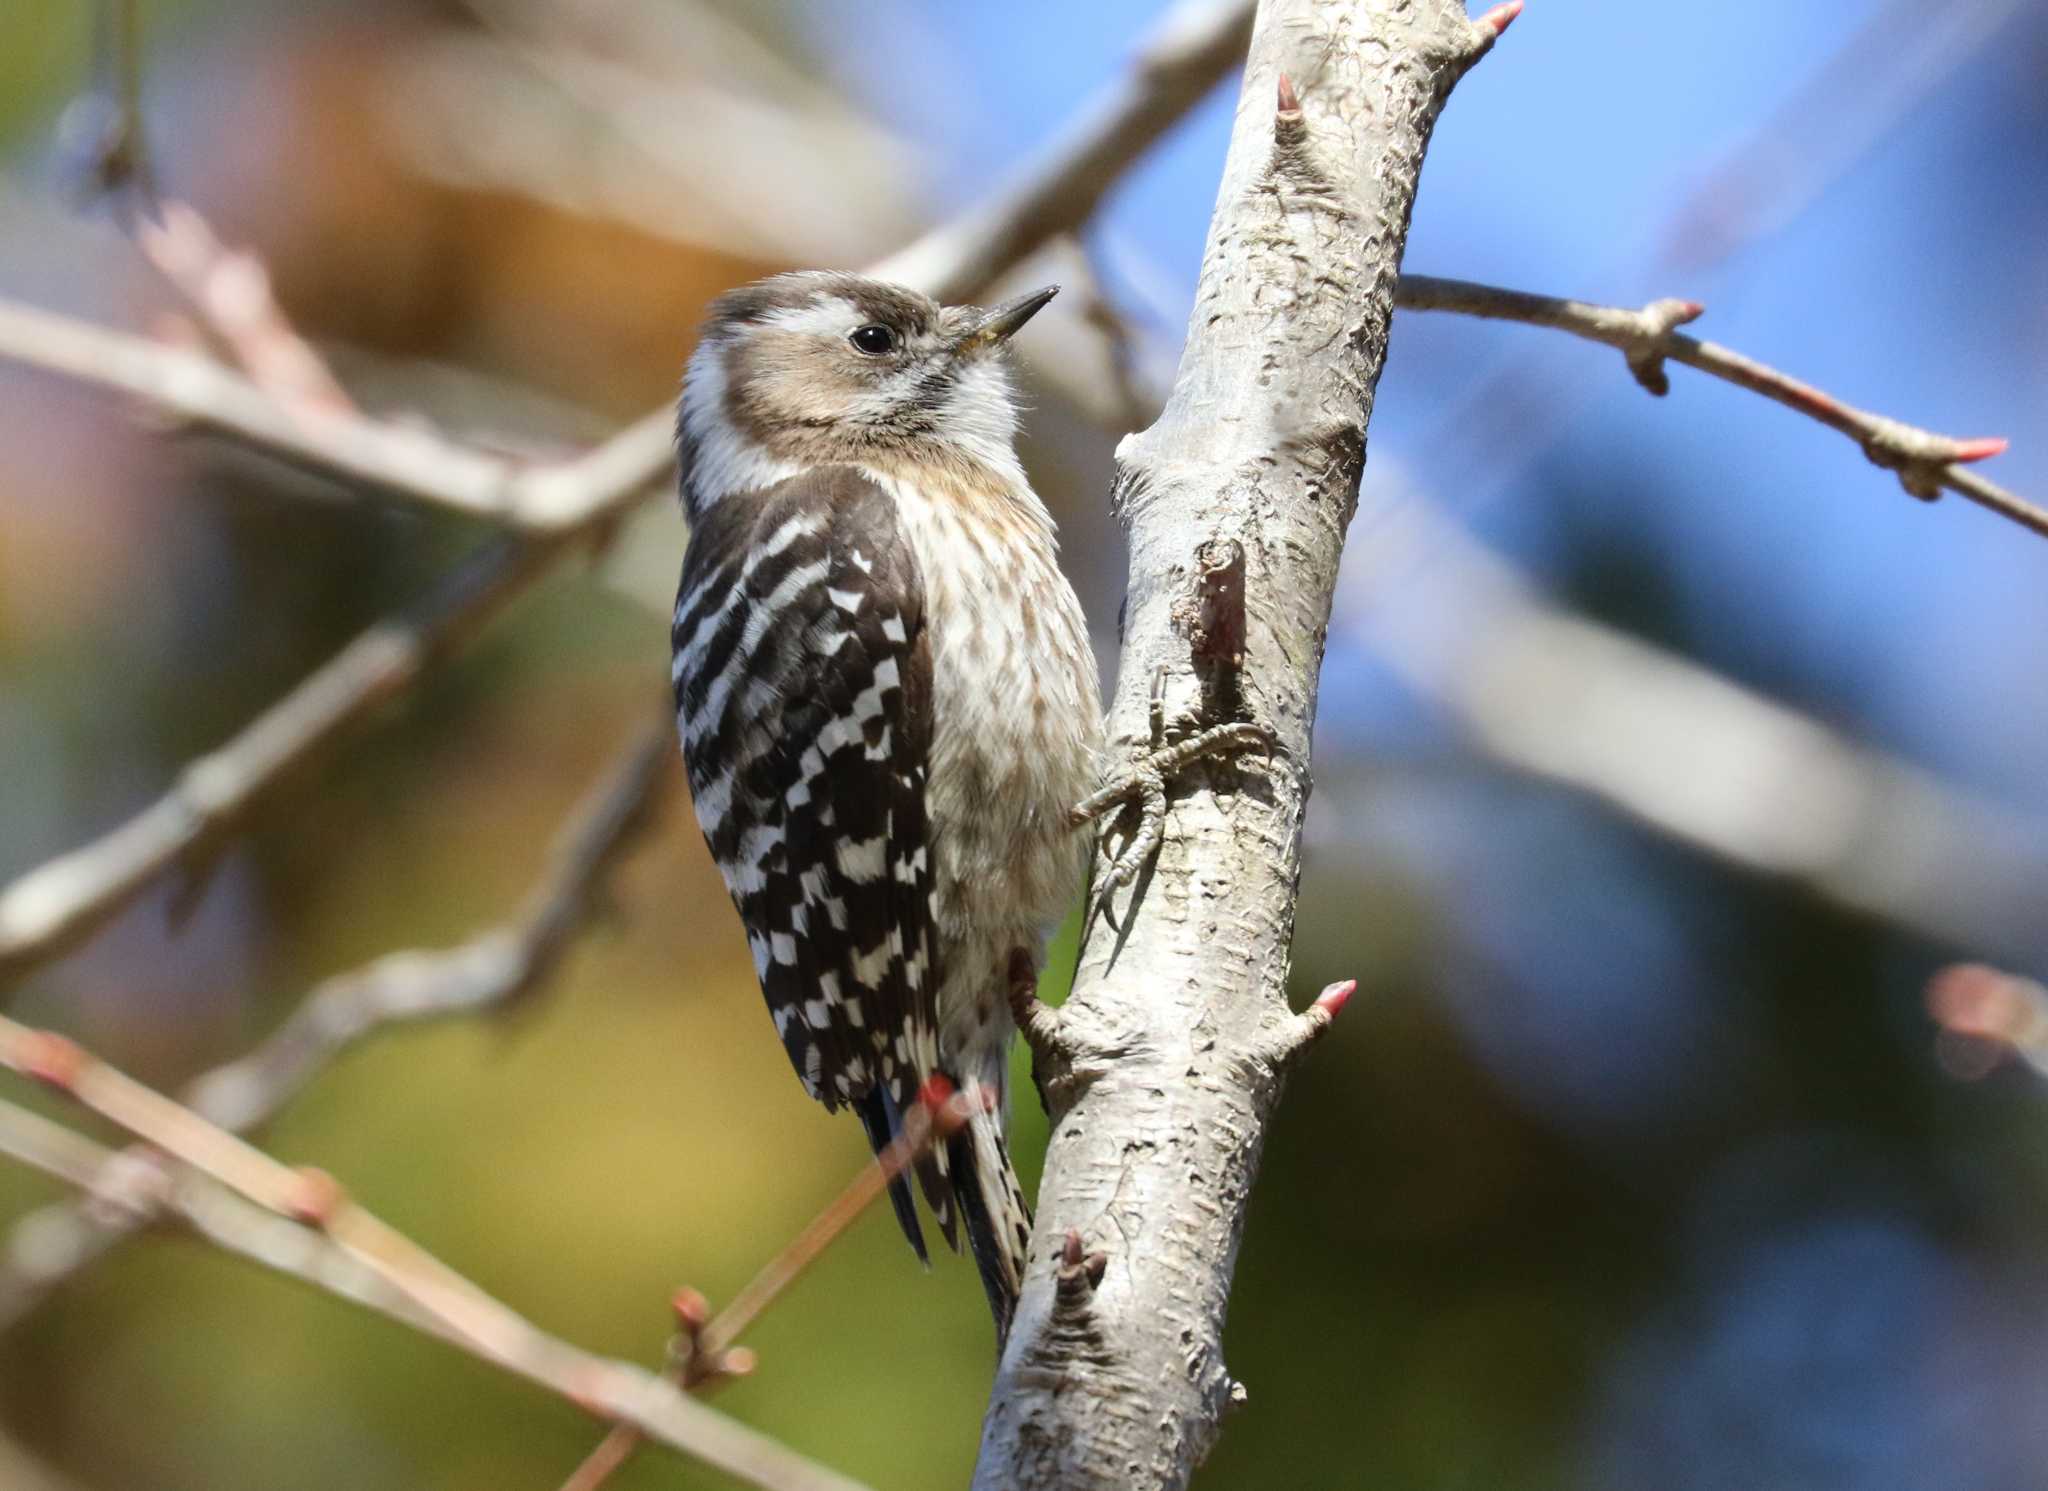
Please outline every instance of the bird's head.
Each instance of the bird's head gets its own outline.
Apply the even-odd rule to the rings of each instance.
[[[1055,285],[988,308],[943,305],[915,291],[849,273],[802,272],[779,275],[727,293],[711,305],[686,378],[679,419],[684,499],[693,519],[721,497],[771,484],[812,466],[847,462],[914,476],[919,466],[936,467],[963,479],[1021,484],[1013,448],[1017,409],[1002,351],[1008,339],[1055,295]]]

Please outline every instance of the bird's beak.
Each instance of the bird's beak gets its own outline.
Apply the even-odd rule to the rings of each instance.
[[[964,353],[998,346],[1012,336],[1057,294],[1060,287],[1053,285],[1013,298],[982,313],[956,341],[955,351]]]

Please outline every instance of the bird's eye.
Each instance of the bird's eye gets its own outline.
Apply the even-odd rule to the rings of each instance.
[[[870,356],[882,356],[894,351],[897,345],[897,334],[888,326],[880,324],[866,324],[851,333],[850,342],[857,351]]]

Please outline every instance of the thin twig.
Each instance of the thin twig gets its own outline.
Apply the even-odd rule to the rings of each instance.
[[[789,1287],[888,1187],[934,1144],[954,1137],[973,1115],[973,1099],[964,1093],[949,1091],[941,1079],[934,1079],[931,1090],[904,1114],[902,1132],[797,1237],[757,1273],[704,1329],[704,1350],[714,1358],[733,1343],[785,1289]]]
[[[335,413],[354,413],[354,404],[317,350],[295,329],[276,300],[267,268],[253,253],[226,248],[197,210],[180,201],[162,202],[155,219],[138,224],[135,240],[145,257],[187,299],[257,385],[291,407]]]
[[[853,1491],[855,1484],[683,1395],[671,1384],[623,1363],[598,1358],[548,1335],[357,1204],[323,1172],[288,1168],[192,1111],[140,1084],[62,1036],[35,1030],[0,1015],[0,1065],[58,1090],[174,1160],[258,1206],[320,1235],[432,1321],[436,1333],[495,1365],[526,1378],[603,1418],[635,1424],[643,1433],[767,1491]]]
[[[688,1391],[735,1374],[733,1343],[869,1206],[933,1144],[950,1138],[966,1124],[974,1111],[968,1096],[936,1083],[905,1116],[903,1130],[807,1227],[753,1277],[715,1318],[704,1319],[702,1297],[689,1290],[678,1296],[677,1312],[687,1333],[684,1350],[669,1375]],[[597,1491],[628,1461],[645,1436],[636,1426],[617,1423],[561,1486],[560,1491]],[[740,1370],[751,1370],[751,1360],[740,1363]]]
[[[2003,439],[1954,439],[1856,408],[1817,388],[1723,346],[1682,334],[1674,328],[1700,315],[1698,303],[1664,299],[1636,312],[1463,281],[1404,274],[1399,282],[1397,305],[1411,310],[1439,310],[1550,327],[1622,350],[1639,382],[1655,394],[1666,390],[1661,364],[1669,358],[1782,404],[1852,438],[1873,462],[1896,473],[1908,493],[1927,501],[1944,489],[1955,492],[2047,538],[2048,511],[1964,468],[1968,463],[1996,455],[2007,447]]]
[[[219,749],[188,763],[169,790],[138,814],[96,840],[29,871],[0,891],[0,985],[78,942],[134,899],[161,873],[188,864],[241,821],[281,779],[455,650],[538,575],[553,556],[549,544],[502,540],[477,552],[409,613],[376,623]]]
[[[644,1439],[638,1431],[623,1425],[615,1425],[563,1482],[560,1491],[597,1491],[630,1460]]]
[[[0,1101],[0,1153],[67,1185],[89,1190],[96,1183],[105,1162],[113,1158],[112,1152],[63,1125],[17,1104]]]
[[[1014,183],[868,270],[874,277],[913,285],[944,301],[967,298],[1032,251],[1087,222],[1106,193],[1144,151],[1244,59],[1254,8],[1250,0],[1181,0],[1146,37],[1126,72],[1083,107],[1062,137]]]
[[[154,173],[143,121],[140,0],[99,0],[95,20],[95,107],[101,114],[95,138],[90,141],[86,169],[92,190],[112,196],[117,212],[129,219],[153,214],[156,204]]]
[[[64,950],[133,899],[155,876],[185,859],[242,814],[289,769],[420,675],[424,658],[443,654],[567,553],[566,540],[604,527],[673,466],[673,412],[665,404],[575,460],[523,466],[430,433],[355,415],[293,409],[246,377],[199,354],[0,300],[0,355],[129,393],[162,410],[238,437],[305,466],[382,491],[493,520],[536,541],[492,549],[424,604],[421,616],[375,627],[231,742],[187,768],[176,787],[150,808],[97,841],[29,872],[0,891],[0,984]],[[1172,11],[1142,52],[1134,78],[1115,87],[1018,187],[932,232],[877,269],[903,264],[948,296],[974,294],[1047,239],[1084,218],[1113,179],[1230,65],[1229,47],[1250,8],[1239,0],[1191,0]]]
[[[253,1051],[198,1077],[182,1098],[203,1117],[236,1134],[247,1134],[270,1119],[342,1051],[389,1024],[473,1014],[508,1006],[547,978],[603,893],[606,878],[651,818],[671,783],[672,727],[665,711],[584,797],[555,843],[547,870],[512,918],[451,949],[394,953],[319,984],[271,1037]],[[54,1288],[154,1220],[156,1209],[145,1194],[112,1208],[85,1201],[59,1202],[19,1222],[0,1261],[0,1332],[14,1323]],[[84,1183],[97,1194],[113,1186],[112,1176]]]

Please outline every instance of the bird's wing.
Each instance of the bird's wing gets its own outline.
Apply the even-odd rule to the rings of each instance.
[[[931,735],[931,659],[921,575],[893,503],[879,487],[849,467],[827,467],[715,504],[690,536],[672,634],[679,731],[699,821],[742,919],[766,1000],[792,1064],[809,1092],[830,1108],[856,1104],[879,1152],[938,1065],[935,1001],[940,979],[925,791]],[[943,1154],[921,1166],[941,1226],[951,1241],[955,1228]],[[925,1252],[905,1185],[893,1187],[898,1217],[921,1256]]]

